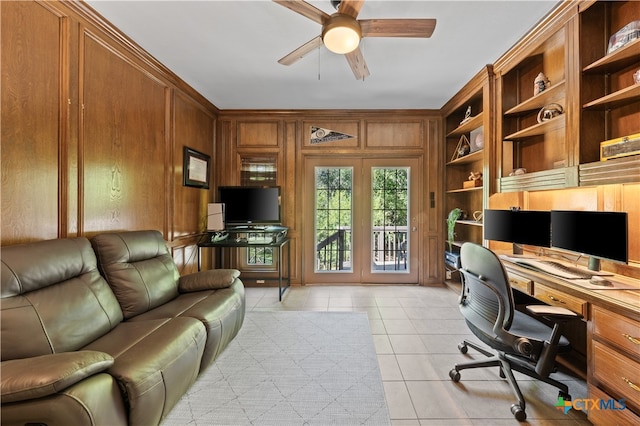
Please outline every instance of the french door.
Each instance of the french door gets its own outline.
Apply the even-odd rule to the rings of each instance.
[[[419,220],[421,159],[417,158],[397,158],[375,159],[315,157],[306,159],[303,206],[304,283],[418,283]]]

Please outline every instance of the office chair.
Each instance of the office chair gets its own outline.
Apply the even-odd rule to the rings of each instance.
[[[514,309],[514,301],[507,275],[498,257],[490,250],[480,245],[472,243],[464,243],[460,250],[462,290],[459,301],[459,307],[470,330],[485,344],[491,348],[493,352],[465,339],[458,347],[461,353],[466,354],[470,346],[489,358],[458,364],[448,373],[454,382],[460,381],[460,371],[465,369],[498,366],[501,378],[506,378],[518,401],[511,406],[511,412],[518,421],[526,420],[525,401],[513,374],[516,371],[554,386],[559,389],[559,396],[571,401],[567,385],[549,377],[555,370],[555,357],[558,352],[566,352],[571,349],[569,341],[561,335],[561,325],[571,319],[580,318],[578,314],[566,309],[545,305],[532,305],[525,308],[532,316]],[[553,323],[553,329],[538,319],[543,318]]]

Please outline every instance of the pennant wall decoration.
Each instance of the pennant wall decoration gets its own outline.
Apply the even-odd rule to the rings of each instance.
[[[311,130],[310,141],[311,144],[317,144],[336,141],[355,138],[354,136],[349,134],[343,133],[328,129],[319,127],[311,126]]]

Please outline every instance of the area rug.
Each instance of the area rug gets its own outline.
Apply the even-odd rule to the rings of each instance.
[[[164,422],[163,426],[186,425],[391,425],[376,354],[366,313],[348,312],[304,312],[278,311],[274,312],[247,312],[243,326],[238,335],[215,362],[201,376],[174,408]]]

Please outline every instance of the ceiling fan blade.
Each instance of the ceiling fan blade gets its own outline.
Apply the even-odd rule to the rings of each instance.
[[[427,38],[431,36],[434,31],[436,24],[436,19],[369,19],[369,20],[359,20],[363,37],[414,37]]]
[[[273,0],[274,2],[283,6],[312,20],[322,25],[331,17],[328,14],[306,2],[301,0]]]
[[[345,54],[347,60],[357,80],[363,80],[370,75],[369,71],[360,48],[358,47],[353,51]]]
[[[340,3],[338,12],[351,16],[355,19],[359,13],[364,3],[364,0],[342,0]]]
[[[323,44],[321,36],[317,36],[293,51],[279,60],[278,59],[278,63],[285,65],[290,65],[301,59],[309,53]]]

